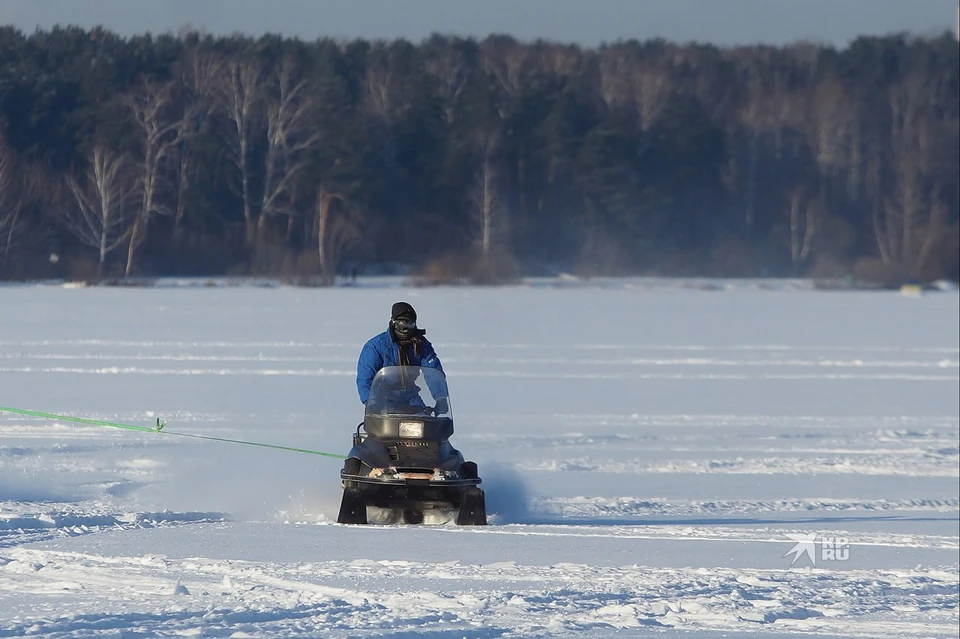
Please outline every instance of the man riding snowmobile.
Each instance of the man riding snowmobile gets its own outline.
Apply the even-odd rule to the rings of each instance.
[[[357,391],[365,406],[364,420],[358,427],[340,475],[344,492],[337,521],[344,524],[366,524],[368,506],[388,512],[392,520],[401,520],[405,523],[424,523],[425,512],[454,511],[457,525],[486,525],[485,499],[476,463],[466,459],[449,441],[454,427],[445,374],[433,347],[416,324],[416,312],[409,303],[399,302],[393,305],[388,330],[372,338],[364,345],[357,363]]]
[[[367,404],[373,379],[379,370],[387,366],[418,366],[437,369],[443,372],[442,364],[431,343],[425,337],[426,331],[417,327],[417,315],[415,309],[408,302],[398,302],[392,305],[391,318],[387,330],[375,336],[366,342],[361,351],[357,367],[357,388],[361,403]],[[442,414],[447,403],[445,391],[431,388],[437,398],[436,413]],[[408,393],[411,402],[416,402],[419,397],[418,389],[412,385]]]

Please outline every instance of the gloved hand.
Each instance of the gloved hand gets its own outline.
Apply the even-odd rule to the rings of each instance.
[[[449,411],[449,407],[447,398],[438,398],[434,410],[434,415],[439,416],[445,414]]]

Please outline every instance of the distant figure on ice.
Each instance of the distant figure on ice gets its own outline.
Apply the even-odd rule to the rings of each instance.
[[[433,346],[425,337],[426,331],[417,327],[417,315],[415,309],[408,302],[398,302],[392,305],[391,317],[387,331],[375,336],[366,342],[361,351],[357,367],[357,387],[361,403],[367,404],[373,379],[381,368],[388,366],[415,366],[438,369],[443,372],[442,366]],[[437,414],[446,413],[446,397],[438,397],[436,410]]]

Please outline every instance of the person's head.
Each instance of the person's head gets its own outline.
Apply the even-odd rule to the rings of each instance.
[[[400,338],[404,339],[414,334],[417,330],[417,315],[415,309],[408,302],[398,302],[392,305],[390,325],[395,334]]]

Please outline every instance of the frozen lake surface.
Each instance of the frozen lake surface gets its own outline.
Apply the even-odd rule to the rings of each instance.
[[[0,288],[0,405],[147,426],[165,418],[168,430],[344,453],[362,413],[353,378],[362,342],[385,328],[392,302],[411,301],[445,365],[456,417],[455,445],[479,464],[492,524],[482,529],[448,525],[348,527],[336,524],[340,461],[324,457],[0,413],[0,636],[421,637],[792,636],[955,637],[960,617],[960,297],[954,290],[909,297],[890,292],[830,292],[737,286],[722,291],[615,284],[556,287],[543,282],[517,287],[423,289],[376,285],[329,289],[219,287],[135,289],[14,286]]]

